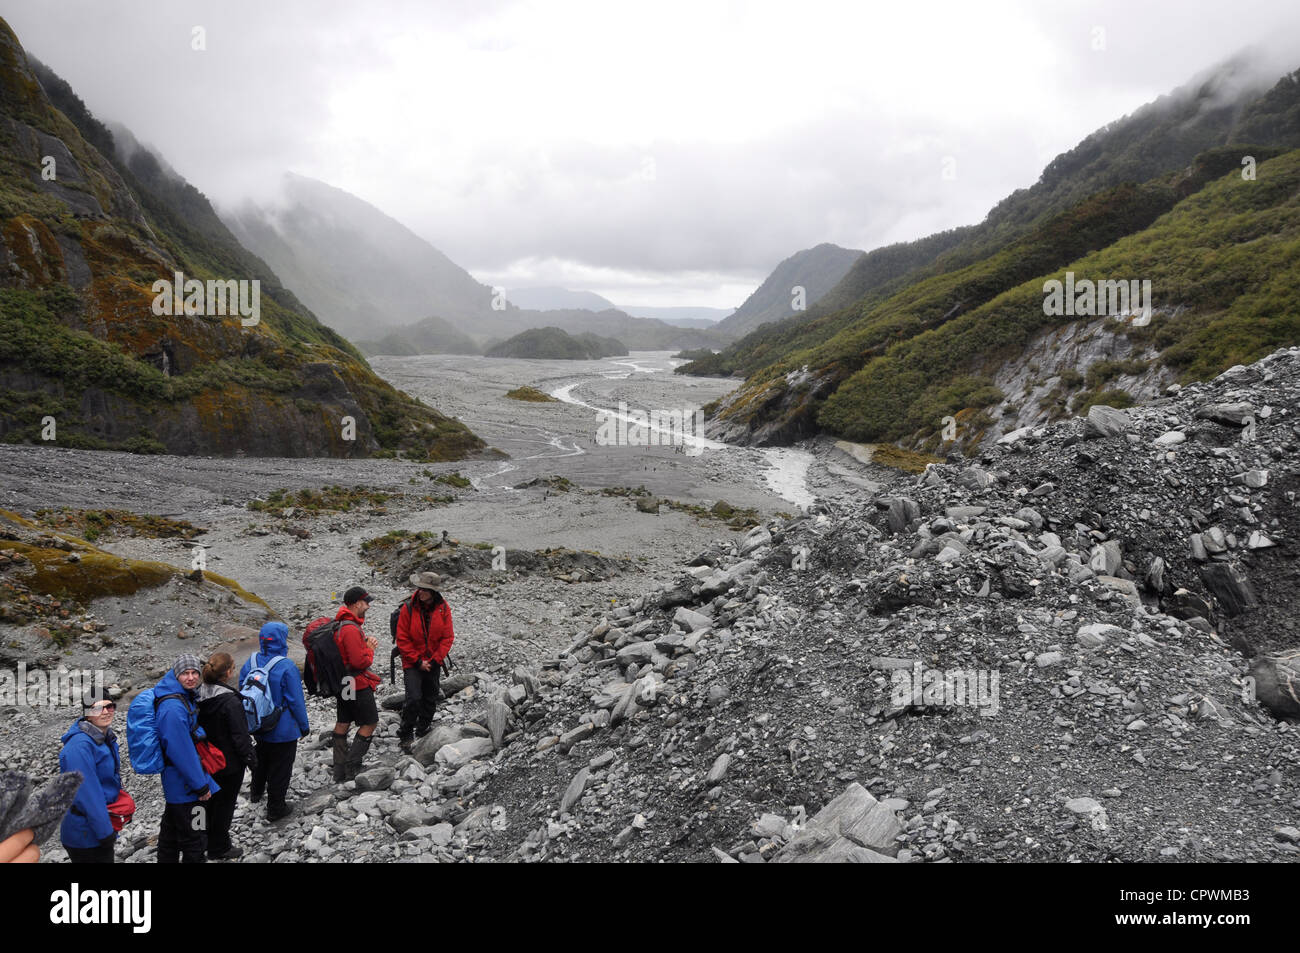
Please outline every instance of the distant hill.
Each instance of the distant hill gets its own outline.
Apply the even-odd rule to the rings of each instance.
[[[769,276],[734,313],[720,321],[716,327],[719,332],[735,338],[745,335],[761,325],[798,314],[814,304],[839,283],[864,253],[857,250],[846,249],[830,243],[824,243],[796,253],[778,264]],[[802,308],[795,308],[796,288],[802,289]]]
[[[419,354],[479,354],[481,349],[473,340],[439,317],[431,317],[391,332],[378,339],[355,341],[357,348],[367,356],[381,355],[408,356]]]
[[[488,349],[484,355],[488,357],[581,360],[588,360],[627,355],[628,351],[625,345],[614,339],[587,333],[571,335],[555,326],[527,330]]]
[[[600,295],[589,291],[576,291],[559,287],[548,286],[512,289],[506,288],[506,299],[512,304],[521,309],[540,311],[584,309],[592,311],[602,311],[615,308],[614,303]]]
[[[433,314],[455,323],[491,312],[492,290],[411,230],[355,195],[313,179],[287,172],[282,183],[282,199],[273,205],[246,204],[222,211],[222,217],[242,243],[262,257],[323,321],[347,337],[373,336],[377,330],[409,324]]]

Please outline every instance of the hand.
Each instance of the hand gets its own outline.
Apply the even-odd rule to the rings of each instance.
[[[209,800],[212,795],[210,791],[200,796],[198,799],[201,802],[205,802]]]
[[[366,642],[373,651],[378,645],[378,638],[371,636],[366,636]]]
[[[30,829],[25,829],[0,842],[0,863],[35,863],[39,861],[40,855],[39,846],[34,843],[34,832]]]
[[[421,660],[420,665],[420,670],[427,672],[431,670],[431,664],[429,660]]]

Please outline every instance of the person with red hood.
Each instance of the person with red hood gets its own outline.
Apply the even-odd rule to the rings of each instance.
[[[405,696],[398,737],[403,746],[409,746],[414,737],[422,737],[430,731],[438,697],[440,668],[447,656],[454,640],[451,614],[447,602],[438,590],[442,580],[435,572],[419,572],[409,577],[416,590],[401,606],[397,623],[396,644],[401,656]]]
[[[344,602],[334,618],[341,623],[334,637],[344,666],[349,674],[337,699],[337,712],[333,735],[333,769],[335,782],[353,780],[359,772],[379,721],[374,689],[383,681],[370,669],[379,640],[363,633],[362,626],[372,598],[364,588],[355,586],[345,591]],[[359,725],[354,741],[348,747],[348,732],[353,721]]]

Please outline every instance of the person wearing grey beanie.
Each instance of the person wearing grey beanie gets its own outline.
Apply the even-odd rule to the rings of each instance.
[[[207,837],[207,802],[221,788],[204,767],[196,744],[205,738],[197,723],[197,690],[201,681],[202,662],[194,655],[181,655],[154,688],[155,720],[158,737],[163,756],[162,785],[166,803],[157,842],[157,859],[159,863],[202,863],[206,861]]]

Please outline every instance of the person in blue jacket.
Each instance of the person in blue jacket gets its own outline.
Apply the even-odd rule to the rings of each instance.
[[[163,758],[162,785],[166,803],[162,817],[157,847],[157,862],[162,863],[205,863],[207,821],[205,804],[220,787],[203,768],[196,746],[196,740],[204,738],[197,725],[197,690],[201,680],[202,664],[197,656],[187,654],[179,657],[173,668],[155,686],[155,722]]]
[[[60,839],[71,861],[75,863],[113,863],[116,832],[106,807],[117,800],[122,789],[121,766],[118,742],[111,727],[116,711],[116,704],[103,692],[87,700],[83,715],[62,736],[63,746],[59,755],[60,772],[79,772],[84,779],[72,805],[61,824]]]
[[[249,673],[255,668],[270,665],[268,683],[272,702],[282,713],[269,731],[254,736],[256,747],[256,765],[252,775],[249,798],[255,804],[266,794],[268,820],[274,822],[290,815],[293,809],[286,799],[299,739],[306,736],[310,731],[301,673],[295,663],[287,657],[288,628],[283,622],[271,621],[264,624],[259,633],[260,651],[250,656],[241,669],[239,683],[242,688]]]

